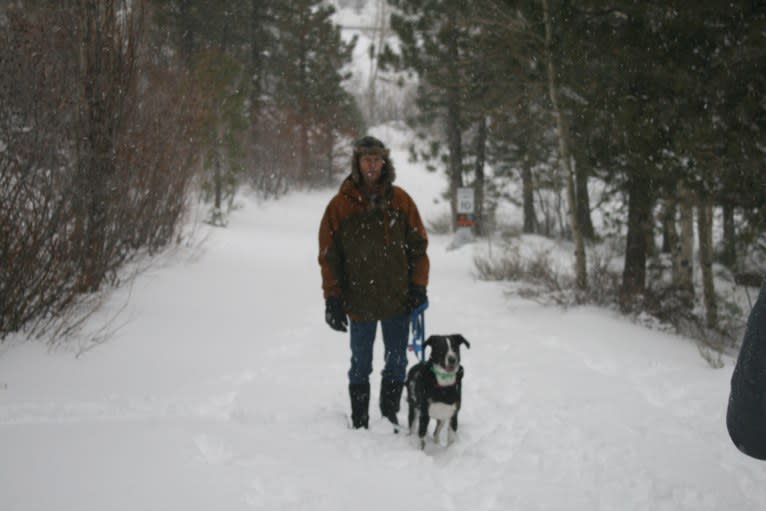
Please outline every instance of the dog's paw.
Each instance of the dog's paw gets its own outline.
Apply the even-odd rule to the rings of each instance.
[[[420,437],[419,440],[420,449],[425,451],[426,441],[424,437]]]

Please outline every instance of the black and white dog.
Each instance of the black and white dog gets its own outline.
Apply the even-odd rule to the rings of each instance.
[[[406,382],[409,409],[408,416],[409,433],[413,434],[413,426],[417,418],[420,444],[422,450],[425,446],[425,438],[430,418],[437,420],[433,436],[438,442],[439,434],[445,422],[449,420],[448,445],[454,442],[458,425],[458,414],[461,404],[461,387],[464,371],[460,363],[460,345],[464,344],[470,349],[470,344],[460,333],[451,335],[431,335],[424,344],[423,349],[430,346],[431,350],[429,359],[416,365],[409,370]]]

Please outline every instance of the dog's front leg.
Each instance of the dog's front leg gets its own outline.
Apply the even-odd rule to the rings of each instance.
[[[415,424],[417,423],[419,428],[419,419],[420,413],[418,408],[414,406],[411,406],[408,413],[408,425],[409,429],[408,431],[408,435],[412,435],[415,431]]]
[[[435,428],[433,434],[434,441],[438,444],[439,442],[439,437],[440,433],[445,421],[441,419],[437,419]]]
[[[420,409],[419,414],[418,434],[420,443],[421,450],[425,448],[425,435],[426,437],[430,417],[427,411]]]
[[[458,426],[458,415],[456,411],[450,420],[450,425],[448,431],[448,441],[447,439],[448,445],[453,444],[456,439],[456,435]]]

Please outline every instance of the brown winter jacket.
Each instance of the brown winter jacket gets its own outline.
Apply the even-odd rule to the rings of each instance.
[[[321,267],[322,283],[325,298],[332,296],[340,297],[345,310],[353,320],[374,320],[385,319],[407,312],[407,298],[410,285],[428,286],[429,262],[426,252],[428,242],[426,232],[414,201],[404,190],[392,184],[393,168],[384,184],[382,195],[376,200],[371,200],[362,193],[356,183],[361,182],[355,167],[353,174],[344,180],[339,191],[327,206],[319,229],[319,263]]]

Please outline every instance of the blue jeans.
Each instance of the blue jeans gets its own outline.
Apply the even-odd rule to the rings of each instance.
[[[407,350],[409,327],[409,316],[403,315],[384,320],[380,320],[385,351],[384,358],[384,368],[382,372],[383,381],[403,382],[406,376],[407,360]],[[364,384],[369,383],[369,377],[372,372],[373,347],[378,321],[358,321],[350,320],[350,329],[351,365],[348,375],[350,384]]]

